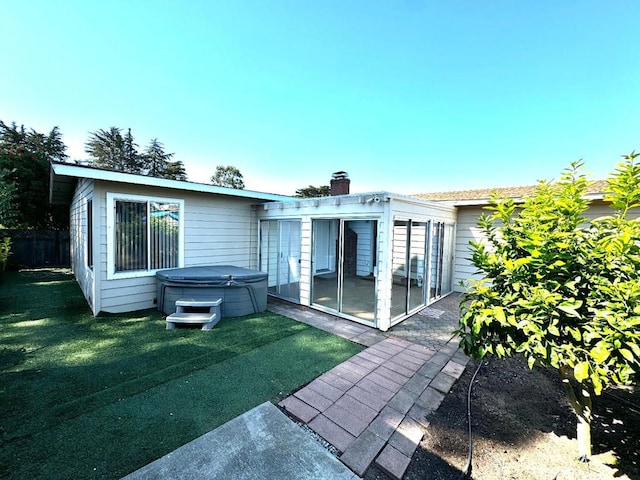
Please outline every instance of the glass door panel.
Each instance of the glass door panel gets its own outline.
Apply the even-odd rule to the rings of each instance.
[[[395,220],[393,229],[392,262],[392,283],[391,316],[392,319],[406,313],[407,307],[407,297],[408,255],[409,221],[403,220]]]
[[[446,224],[442,222],[434,223],[432,231],[433,238],[431,244],[430,271],[430,299],[436,299],[447,293],[451,292],[453,285],[453,271],[452,264],[454,248],[454,236],[455,224]]]
[[[312,225],[313,232],[312,273],[312,302],[331,309],[338,310],[338,265],[339,253],[338,249],[339,245],[338,241],[339,235],[339,220],[313,220]]]
[[[441,293],[444,294],[451,292],[453,288],[453,255],[455,246],[454,243],[454,238],[455,224],[445,224],[444,231],[443,254],[442,279]]]
[[[430,295],[430,299],[434,299],[440,297],[442,292],[442,262],[444,241],[444,223],[440,222],[434,222],[432,230],[431,257],[431,268]]]
[[[301,222],[297,220],[266,220],[260,222],[261,236],[261,270],[268,273],[268,291],[273,294],[299,302],[300,257],[301,253]]]
[[[268,290],[270,294],[278,294],[278,225],[276,220],[262,220],[260,223],[260,269],[268,274]]]
[[[340,311],[355,317],[371,322],[375,321],[376,285],[374,271],[376,264],[377,220],[350,220],[343,221],[342,242],[341,297]]]
[[[408,313],[420,307],[425,305],[426,299],[426,250],[428,234],[428,222],[412,222],[411,223],[409,244],[410,262],[410,277],[408,283]]]
[[[297,220],[288,220],[286,221],[279,221],[279,258],[278,281],[279,295],[281,296],[299,301],[300,258],[301,254],[301,222]]]
[[[313,268],[312,291],[312,303],[356,318],[371,324],[375,323],[376,299],[377,220],[352,220],[332,219],[330,220],[313,220],[312,225],[313,234],[312,261]]]

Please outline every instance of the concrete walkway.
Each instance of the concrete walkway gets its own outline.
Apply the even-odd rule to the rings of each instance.
[[[172,480],[176,479],[191,480],[214,479],[253,480],[262,479],[296,480],[300,479],[317,480],[351,480],[358,478],[317,442],[292,422],[271,403],[266,402],[125,477],[123,480]]]
[[[426,308],[386,333],[305,307],[270,298],[267,309],[369,347],[350,359],[338,365],[280,402],[279,406],[289,415],[327,441],[338,451],[337,458],[274,406],[266,402],[126,477],[130,480],[147,478],[170,479],[206,479],[229,478],[248,480],[269,478],[288,479],[354,479],[363,475],[373,463],[394,478],[401,479],[429,424],[427,416],[438,407],[450,389],[463,372],[468,359],[458,348],[458,341],[452,336],[458,321],[459,295],[453,294]]]

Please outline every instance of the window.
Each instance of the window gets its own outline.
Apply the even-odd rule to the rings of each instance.
[[[87,233],[86,237],[87,241],[86,249],[87,255],[87,268],[93,268],[93,240],[92,236],[93,232],[93,224],[92,203],[92,199],[89,199],[87,203]]]
[[[137,196],[118,196],[114,194],[108,194],[108,238],[112,245],[108,244],[109,258],[109,273],[112,278],[148,275],[160,269],[179,267],[183,265],[183,200],[151,198]]]

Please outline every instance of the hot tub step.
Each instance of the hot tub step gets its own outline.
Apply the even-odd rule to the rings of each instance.
[[[221,298],[204,300],[204,299],[183,299],[176,300],[176,313],[169,315],[166,319],[166,329],[175,329],[177,324],[202,324],[202,330],[209,330],[218,323],[221,317],[220,310],[220,306],[222,302]]]
[[[212,307],[219,306],[222,302],[222,298],[216,298],[218,299],[208,300],[184,299],[180,299],[175,302],[176,307],[192,307],[198,308],[205,307]]]
[[[209,313],[174,313],[176,314],[169,315],[166,320],[166,329],[175,329],[177,324],[202,324],[202,330],[209,330],[218,323],[219,319],[216,313],[211,314]]]

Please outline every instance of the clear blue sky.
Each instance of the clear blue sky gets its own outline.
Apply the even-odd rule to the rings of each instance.
[[[185,163],[190,180],[207,182],[218,163],[238,166],[249,189],[288,194],[303,186],[328,184],[332,171],[347,170],[353,192],[384,190],[407,193],[532,184],[538,179],[554,179],[571,162],[582,157],[594,178],[604,178],[623,154],[640,149],[640,2],[591,0],[491,0],[287,1],[270,0],[188,1],[0,1],[0,118],[45,132],[59,125],[72,158],[87,158],[83,148],[89,132],[116,126],[131,129],[141,148],[156,136],[175,157]]]

